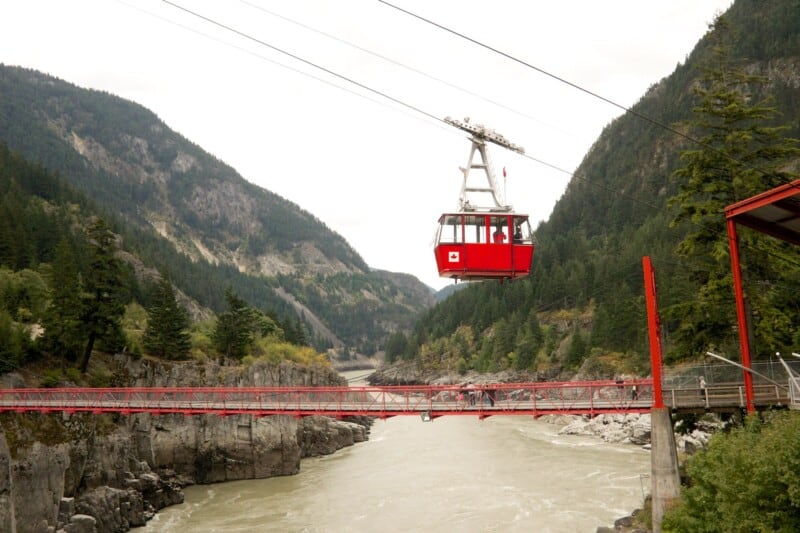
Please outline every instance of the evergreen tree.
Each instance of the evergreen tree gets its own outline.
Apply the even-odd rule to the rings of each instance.
[[[81,328],[82,303],[81,296],[82,291],[81,282],[75,257],[70,242],[63,237],[56,247],[54,254],[54,259],[47,272],[47,277],[50,294],[49,303],[44,313],[43,322],[44,332],[40,341],[40,346],[45,350],[60,356],[69,361],[76,361],[80,352],[83,340],[83,336]]]
[[[386,342],[385,351],[386,362],[391,363],[395,362],[405,353],[408,345],[408,337],[401,331],[397,331],[390,335]]]
[[[148,309],[148,321],[143,340],[145,349],[153,354],[166,359],[181,359],[186,357],[191,346],[190,337],[188,332],[189,322],[188,312],[177,302],[172,284],[166,276],[163,276],[155,288],[153,303]]]
[[[576,325],[573,331],[572,336],[565,358],[564,363],[567,368],[575,369],[579,367],[587,355],[588,349],[586,341],[584,337],[581,333],[577,325]]]
[[[102,219],[98,218],[88,227],[87,233],[90,243],[88,268],[85,279],[81,308],[82,312],[81,316],[82,328],[86,337],[86,344],[78,367],[83,374],[87,371],[90,358],[96,341],[101,339],[120,337],[120,322],[124,312],[124,305],[122,297],[122,268],[120,260],[115,255],[117,248],[114,234]]]
[[[516,332],[508,320],[502,318],[494,323],[494,336],[492,350],[492,358],[498,368],[506,368],[509,354],[512,353],[515,347],[515,340]]]
[[[714,23],[712,58],[695,90],[699,100],[692,125],[700,142],[698,147],[680,154],[685,164],[674,173],[679,182],[679,190],[669,204],[679,208],[672,225],[688,224],[690,230],[677,249],[678,254],[687,259],[689,266],[687,273],[699,289],[694,299],[677,305],[666,312],[681,324],[672,337],[677,341],[676,350],[686,355],[700,353],[710,348],[735,350],[737,338],[729,250],[724,209],[738,201],[790,181],[792,177],[785,171],[787,160],[800,154],[796,140],[781,137],[787,128],[767,125],[776,112],[768,100],[758,100],[758,94],[768,80],[731,63],[729,52],[734,36],[725,17],[720,15]],[[752,232],[741,232],[740,245],[747,260],[745,266],[750,282],[762,282],[762,291],[749,293],[751,307],[763,323],[785,324],[769,334],[765,328],[755,328],[763,346],[773,346],[777,340],[792,341],[786,329],[797,323],[797,310],[790,307],[780,310],[766,304],[780,288],[781,280],[797,273],[797,265],[777,261],[782,255],[791,254],[797,259],[797,252],[779,252],[782,246]]]
[[[212,334],[212,341],[216,349],[225,357],[240,359],[247,355],[254,341],[258,325],[258,318],[254,309],[248,306],[246,302],[234,293],[232,289],[228,288],[225,295],[227,309],[219,315],[215,328]]]
[[[534,310],[530,310],[527,320],[523,326],[521,334],[517,343],[516,352],[517,356],[514,364],[516,369],[521,370],[533,368],[537,355],[543,344],[544,336]]]
[[[31,339],[29,330],[21,324],[15,322],[10,315],[5,309],[0,309],[0,372],[6,372],[15,370],[22,366],[29,355],[31,351]]]
[[[308,345],[306,328],[300,319],[291,317],[288,317],[282,322],[281,327],[285,340],[290,343],[301,346],[306,346]],[[261,332],[265,335],[270,333],[269,323],[270,323],[275,327],[274,331],[277,331],[278,327],[272,320],[265,316],[268,321],[266,324],[267,328]]]

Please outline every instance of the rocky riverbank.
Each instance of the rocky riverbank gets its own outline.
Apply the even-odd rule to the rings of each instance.
[[[593,436],[601,439],[606,442],[619,443],[627,443],[641,446],[646,449],[650,448],[651,428],[650,414],[634,414],[621,415],[600,415],[592,418],[588,417],[560,417],[565,426],[560,430],[560,434]],[[690,455],[705,447],[714,431],[724,426],[719,420],[710,415],[707,419],[699,421],[696,427],[687,432],[681,432],[680,424],[676,429],[676,448],[679,453]]]
[[[289,416],[253,417],[248,415],[220,416],[76,414],[27,414],[7,413],[0,415],[0,531],[31,532],[123,532],[142,525],[160,509],[183,501],[182,486],[196,484],[297,474],[302,458],[323,455],[368,439],[371,419],[336,420],[324,417],[293,418]],[[119,383],[134,386],[265,386],[346,385],[340,376],[328,367],[304,368],[285,363],[274,365],[256,363],[248,367],[188,363],[170,365],[118,356],[108,363]],[[24,375],[5,375],[1,387],[25,387]]]

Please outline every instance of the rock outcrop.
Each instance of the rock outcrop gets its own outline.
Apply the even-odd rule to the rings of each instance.
[[[7,413],[0,416],[0,531],[23,533],[62,530],[66,532],[121,532],[144,524],[158,509],[184,501],[181,488],[186,485],[297,474],[302,458],[325,454],[367,439],[370,418],[341,421],[323,417],[294,418],[290,416],[255,417],[248,415],[219,416],[213,415],[165,415],[19,414]],[[256,364],[246,367],[191,363],[166,365],[117,357],[115,372],[120,381],[138,386],[216,386],[343,385],[345,380],[327,367],[307,369],[284,363],[279,365]]]
[[[627,443],[639,445],[650,444],[651,422],[649,414],[640,415],[635,414],[606,414],[593,417],[584,417],[576,416],[559,431],[560,434],[573,435],[581,435],[598,437],[607,442],[618,443]]]

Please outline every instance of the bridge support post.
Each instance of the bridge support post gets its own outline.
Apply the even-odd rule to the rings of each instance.
[[[651,481],[652,525],[653,533],[661,533],[661,522],[666,511],[672,502],[680,496],[680,479],[678,465],[677,452],[670,412],[668,408],[663,407],[651,409]]]
[[[745,300],[744,296],[740,263],[738,242],[735,221],[728,217],[727,224],[734,288],[734,292],[736,304],[737,320],[741,354],[741,364],[745,367],[744,378],[747,411],[749,415],[755,412],[753,381],[750,371],[751,365],[750,353],[749,330]]]
[[[651,485],[652,527],[654,533],[660,533],[662,518],[672,501],[680,496],[680,480],[676,447],[673,428],[669,409],[664,406],[662,386],[662,355],[660,322],[657,309],[655,274],[650,258],[646,255],[643,259],[643,266],[650,346],[651,366],[653,381],[653,403],[651,409]]]

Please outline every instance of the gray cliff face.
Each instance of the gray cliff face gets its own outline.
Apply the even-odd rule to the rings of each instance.
[[[290,416],[253,417],[248,415],[221,416],[213,415],[184,416],[59,414],[2,414],[0,418],[0,531],[19,532],[80,531],[121,532],[144,524],[158,509],[184,501],[181,488],[188,484],[264,478],[298,473],[301,458],[330,453],[368,438],[369,421],[346,422],[323,417],[294,418]],[[305,369],[284,363],[278,365],[254,364],[248,368],[188,363],[168,365],[117,357],[115,374],[124,382],[142,386],[267,386],[344,385],[343,379],[327,367]]]

